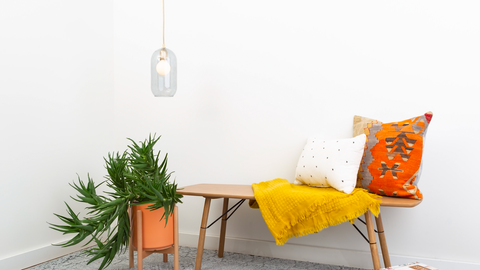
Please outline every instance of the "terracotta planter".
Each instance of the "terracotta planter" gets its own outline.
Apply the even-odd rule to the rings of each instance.
[[[133,205],[133,220],[136,221],[136,216],[137,210],[141,210],[143,219],[142,220],[142,234],[143,250],[159,250],[168,248],[174,245],[174,221],[173,216],[170,216],[166,227],[165,224],[165,219],[160,220],[164,213],[164,209],[162,208],[152,211],[146,208],[151,204],[145,204],[143,205]],[[133,222],[133,244],[137,249],[137,229],[136,222]]]

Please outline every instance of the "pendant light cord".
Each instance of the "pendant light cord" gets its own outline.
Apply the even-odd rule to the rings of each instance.
[[[163,18],[163,48],[165,48],[165,15],[164,0],[162,0],[162,4]]]

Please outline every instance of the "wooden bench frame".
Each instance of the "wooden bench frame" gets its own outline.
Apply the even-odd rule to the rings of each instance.
[[[201,196],[205,198],[203,213],[201,222],[196,260],[195,266],[195,270],[200,270],[201,266],[210,206],[212,199],[219,199],[223,198],[223,213],[228,212],[229,199],[255,199],[253,190],[251,185],[210,184],[197,184],[195,185],[187,186],[177,192],[183,195],[196,196]],[[380,269],[381,265],[376,241],[374,225],[373,226],[371,211],[366,211],[365,216],[369,243],[374,269]],[[379,214],[375,219],[385,267],[390,267],[391,265],[381,215]],[[405,207],[409,208],[414,207],[421,203],[421,200],[386,197],[382,197],[380,206],[387,207]],[[218,257],[223,257],[227,222],[227,215],[223,215],[221,225],[218,253]]]

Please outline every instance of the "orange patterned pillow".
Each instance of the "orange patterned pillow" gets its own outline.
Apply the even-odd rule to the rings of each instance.
[[[389,123],[382,123],[375,120],[357,116],[354,119],[354,132],[359,134],[360,126],[364,126],[364,132],[367,136],[367,142],[363,158],[360,167],[361,182],[363,187],[374,193],[386,196],[400,197],[418,199],[424,198],[417,186],[420,176],[425,135],[429,124],[433,116],[432,112],[428,112],[423,115],[402,121]]]

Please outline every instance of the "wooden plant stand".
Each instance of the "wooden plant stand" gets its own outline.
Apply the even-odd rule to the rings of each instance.
[[[142,211],[138,210],[136,214],[136,219],[132,222],[136,222],[137,234],[137,248],[133,246],[133,232],[131,233],[129,243],[129,268],[134,268],[134,251],[137,251],[137,270],[143,270],[143,259],[154,253],[163,253],[163,262],[168,262],[168,254],[174,254],[174,270],[179,270],[179,251],[178,216],[178,208],[176,205],[175,207],[173,215],[174,238],[174,242],[173,246],[163,249],[159,250],[143,249],[142,230]]]

